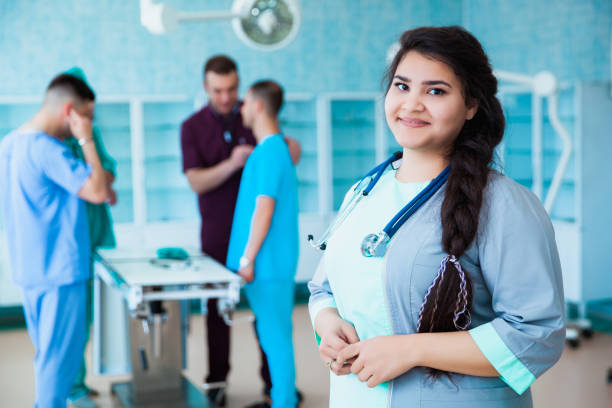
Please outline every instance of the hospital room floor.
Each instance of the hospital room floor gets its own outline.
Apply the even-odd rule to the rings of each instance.
[[[545,407],[568,408],[572,407],[591,408],[612,407],[612,385],[606,385],[606,371],[612,364],[612,335],[597,333],[592,339],[583,341],[581,347],[576,350],[566,348],[559,363],[533,384],[534,407]],[[26,330],[0,330],[0,406],[13,408],[32,407],[34,384],[32,366],[34,352]],[[294,311],[294,336],[298,386],[305,396],[302,408],[318,408],[327,406],[327,398],[329,389],[327,369],[319,359],[315,346],[306,306],[300,304]],[[232,369],[229,380],[228,408],[239,408],[261,398],[262,383],[259,377],[259,357],[251,324],[241,324],[233,328],[231,361]],[[199,384],[205,373],[205,358],[203,317],[196,315],[191,317],[191,331],[188,338],[188,368],[184,373],[194,383]],[[111,382],[124,381],[127,377],[94,377],[89,375],[86,382],[103,393],[98,401],[100,407],[113,407],[109,391]],[[91,367],[92,351],[90,342],[87,351]],[[240,311],[237,317],[249,312]]]

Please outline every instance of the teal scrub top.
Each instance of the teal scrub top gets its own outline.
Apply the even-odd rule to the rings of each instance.
[[[275,199],[275,207],[269,231],[255,260],[255,279],[259,281],[264,280],[294,280],[297,266],[299,241],[298,232],[298,215],[297,182],[295,167],[292,162],[287,145],[281,133],[265,137],[256,147],[246,162],[242,176],[234,215],[226,265],[233,270],[239,270],[239,259],[244,253],[249,237],[252,217],[255,211],[257,197],[262,195]]]

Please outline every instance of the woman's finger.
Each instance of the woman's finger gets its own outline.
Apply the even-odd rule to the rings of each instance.
[[[364,367],[364,363],[363,359],[357,358],[356,358],[351,365],[351,371],[353,374],[357,374],[361,372],[362,371]]]
[[[327,344],[334,352],[338,353],[347,346],[347,345],[348,344],[338,337],[335,337],[331,339],[330,340]]]
[[[333,336],[327,336],[324,341],[325,344],[336,352],[338,352],[344,348],[348,345],[348,343],[342,339],[342,338],[336,335],[331,335]]]
[[[336,359],[338,355],[339,351],[346,347],[346,344],[344,344],[339,347],[335,347],[326,342],[324,343],[322,342],[320,348],[319,346],[320,353],[324,355],[330,359]]]
[[[346,375],[350,373],[350,364],[340,364],[336,361],[332,362],[330,367],[333,373],[337,375]]]
[[[342,326],[341,330],[344,336],[349,344],[353,344],[358,342],[360,341],[354,326],[348,323]]]
[[[381,383],[381,382],[377,376],[375,375],[373,375],[367,380],[366,385],[370,388],[371,388],[375,387]]]
[[[337,357],[336,359],[339,363],[343,363],[355,357],[359,354],[359,352],[360,346],[359,348],[360,343],[356,343],[351,345],[347,346],[339,352]]]
[[[361,370],[358,375],[358,379],[362,382],[367,382],[372,375],[372,373],[369,369],[365,368]]]

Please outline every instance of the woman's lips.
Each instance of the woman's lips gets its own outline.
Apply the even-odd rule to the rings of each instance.
[[[399,118],[399,121],[404,125],[411,128],[418,128],[426,126],[430,124],[430,123],[425,121],[413,118]]]

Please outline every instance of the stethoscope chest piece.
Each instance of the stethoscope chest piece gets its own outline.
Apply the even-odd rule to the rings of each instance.
[[[363,240],[361,246],[361,251],[363,256],[368,257],[384,257],[387,249],[387,243],[389,242],[390,238],[383,230],[377,234],[368,234]]]

